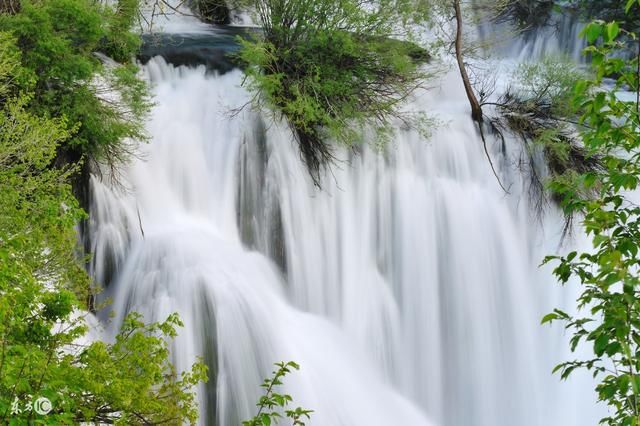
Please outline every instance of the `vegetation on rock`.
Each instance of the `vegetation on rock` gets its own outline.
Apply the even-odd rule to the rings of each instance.
[[[572,104],[573,90],[576,83],[586,75],[575,66],[561,58],[547,57],[538,62],[521,64],[515,74],[511,87],[495,102],[486,101],[482,104],[495,106],[498,114],[491,118],[491,126],[502,135],[506,133],[515,135],[525,146],[524,152],[527,156],[527,172],[530,177],[530,195],[535,200],[539,213],[545,208],[548,194],[556,202],[561,204],[563,194],[553,191],[553,182],[572,180],[578,175],[603,169],[600,157],[587,152],[576,129],[578,122],[578,114]],[[570,230],[572,215],[567,215],[566,231]],[[581,193],[584,198],[589,197],[589,191]]]
[[[197,12],[201,19],[206,22],[221,25],[231,24],[231,11],[225,0],[195,0],[192,6]]]
[[[76,163],[83,159],[107,165],[113,170],[129,158],[132,151],[125,141],[129,138],[144,140],[142,120],[149,107],[145,84],[136,78],[137,68],[132,62],[140,43],[140,37],[130,31],[138,15],[137,0],[120,0],[113,6],[86,0],[51,0],[43,1],[21,0],[18,13],[0,13],[0,31],[12,33],[20,50],[22,71],[15,81],[14,91],[33,94],[24,108],[38,115],[65,119],[75,131],[60,145],[58,156],[60,161]],[[108,65],[99,57],[98,52],[119,61],[122,65]]]
[[[428,18],[426,3],[409,0],[387,0],[374,2],[322,0],[249,0],[249,6],[256,10],[257,19],[263,30],[263,36],[250,40],[241,40],[242,48],[240,58],[246,65],[247,85],[256,95],[256,101],[287,121],[296,137],[302,155],[316,184],[322,167],[333,159],[330,141],[336,141],[348,146],[362,141],[365,134],[372,135],[376,143],[384,143],[391,134],[393,120],[398,119],[408,123],[418,124],[418,118],[402,112],[399,107],[424,81],[425,75],[419,64],[427,55],[411,41],[415,28]]]

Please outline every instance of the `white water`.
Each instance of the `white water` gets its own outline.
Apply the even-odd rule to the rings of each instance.
[[[586,46],[584,39],[579,36],[584,26],[576,17],[569,14],[562,15],[554,15],[549,25],[516,38],[514,43],[509,43],[508,53],[510,57],[516,58],[520,61],[534,60],[539,59],[549,54],[561,54],[571,60],[578,63],[583,61],[582,51]]]
[[[572,426],[595,424],[592,384],[579,378],[563,383],[549,373],[554,364],[568,357],[562,330],[538,326],[540,317],[557,305],[571,309],[574,295],[536,267],[544,255],[557,249],[560,224],[552,213],[540,224],[529,206],[520,174],[513,169],[521,149],[511,140],[502,156],[497,141],[490,148],[511,195],[504,194],[491,174],[456,73],[448,74],[428,92],[420,94],[410,108],[437,112],[443,124],[428,141],[412,132],[401,130],[384,156],[365,148],[360,155],[341,153],[344,161],[324,180],[321,192],[311,185],[286,126],[272,125],[265,130],[259,116],[247,110],[232,120],[228,112],[249,100],[237,71],[221,77],[206,76],[203,69],[176,69],[155,58],[144,69],[153,85],[157,103],[148,127],[152,140],[125,173],[130,192],[113,191],[94,178],[91,231],[95,258],[93,272],[100,283],[111,282],[105,295],[112,296],[116,327],[128,310],[142,311],[147,320],[161,320],[177,310],[186,324],[174,345],[174,357],[180,368],[187,368],[197,355],[204,356],[210,367],[211,381],[199,390],[203,424],[236,425],[253,415],[262,379],[269,375],[274,361],[295,360],[302,368],[286,378],[285,388],[298,405],[315,410],[310,425]]]

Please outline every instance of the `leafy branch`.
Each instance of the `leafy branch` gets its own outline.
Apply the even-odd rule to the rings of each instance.
[[[616,54],[624,45],[619,39],[622,34],[633,39],[637,38],[636,34],[627,32],[616,22],[595,21],[586,26],[582,34],[590,44],[584,51],[592,56],[593,77],[581,79],[575,86],[573,103],[576,109],[582,112],[580,134],[586,151],[601,158],[602,170],[582,174],[573,182],[565,182],[560,189],[568,196],[563,199],[562,206],[569,213],[581,213],[584,231],[592,238],[593,249],[582,253],[572,252],[565,256],[548,256],[543,263],[556,262],[554,274],[563,285],[574,279],[580,282],[582,291],[578,299],[578,314],[571,315],[557,309],[543,318],[542,323],[564,322],[567,330],[571,331],[570,348],[574,352],[581,343],[588,342],[595,356],[588,359],[563,362],[554,368],[566,380],[575,370],[586,369],[598,380],[595,389],[600,400],[611,408],[610,414],[599,422],[611,426],[636,426],[640,424],[640,258],[640,209],[627,195],[636,190],[640,181],[640,117],[637,111],[637,100],[623,100],[617,95],[621,91],[629,91],[640,97],[640,74],[637,69],[640,57],[625,59]],[[594,196],[587,199],[579,196],[579,190],[584,187],[594,190]],[[640,0],[628,0],[626,4],[627,13],[640,7]],[[614,80],[614,87],[603,91],[604,78]]]
[[[273,371],[271,377],[264,380],[262,386],[265,390],[265,394],[261,396],[257,404],[258,408],[257,414],[251,419],[243,422],[243,426],[268,426],[276,423],[283,417],[281,413],[283,409],[285,417],[291,420],[293,426],[305,426],[304,419],[310,419],[310,414],[314,411],[298,407],[294,409],[285,409],[293,401],[291,395],[276,392],[275,387],[283,384],[282,379],[294,369],[299,371],[299,365],[292,361],[275,363],[277,370]]]

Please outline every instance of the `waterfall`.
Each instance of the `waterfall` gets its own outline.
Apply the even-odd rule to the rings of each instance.
[[[562,13],[554,12],[545,20],[544,25],[527,27],[522,29],[514,28],[513,22],[508,19],[498,22],[489,20],[478,25],[476,37],[491,47],[489,54],[497,54],[504,60],[522,62],[539,60],[548,55],[567,59],[577,63],[584,63],[582,52],[586,46],[584,38],[579,36],[584,27],[584,23],[580,19],[576,12],[566,8]],[[480,15],[477,19],[482,20]]]
[[[562,55],[575,62],[583,62],[582,50],[586,47],[584,38],[578,36],[584,27],[584,25],[574,13],[568,12],[569,13],[554,14],[549,23],[545,26],[526,33],[522,37],[516,38],[516,42],[511,44],[508,54],[521,60],[539,59],[548,54]]]
[[[566,339],[559,327],[540,327],[540,317],[558,305],[570,310],[575,297],[570,288],[559,288],[548,271],[537,268],[542,258],[558,248],[562,219],[552,210],[542,218],[535,215],[527,197],[526,179],[515,167],[522,153],[517,141],[491,142],[489,147],[510,194],[505,194],[492,175],[456,73],[445,73],[426,90],[417,94],[409,108],[437,115],[439,124],[428,139],[399,125],[393,142],[382,150],[369,147],[336,150],[339,161],[324,178],[321,190],[312,185],[288,127],[268,116],[241,106],[251,101],[238,70],[222,75],[207,73],[204,67],[173,67],[157,56],[144,66],[145,77],[151,82],[156,104],[147,126],[152,141],[140,147],[140,155],[123,172],[123,187],[112,187],[93,177],[90,231],[93,254],[92,275],[106,287],[103,297],[112,299],[112,333],[129,311],[138,311],[150,322],[177,311],[185,323],[171,349],[178,369],[185,369],[200,355],[210,367],[210,381],[198,389],[202,425],[237,425],[254,414],[262,380],[270,374],[274,362],[295,360],[302,368],[285,378],[284,390],[293,396],[295,405],[315,410],[309,425],[565,426],[595,424],[596,409],[589,378],[577,376],[566,383],[549,374],[554,365],[568,357]]]

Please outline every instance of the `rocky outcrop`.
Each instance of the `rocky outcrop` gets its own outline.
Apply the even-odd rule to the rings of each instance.
[[[152,57],[161,56],[168,62],[176,66],[192,66],[205,65],[208,71],[215,72],[222,74],[232,70],[240,65],[235,57],[240,47],[237,37],[247,37],[253,33],[251,29],[239,27],[212,27],[210,33],[200,34],[157,34],[143,36],[143,44],[137,58],[145,65]]]

